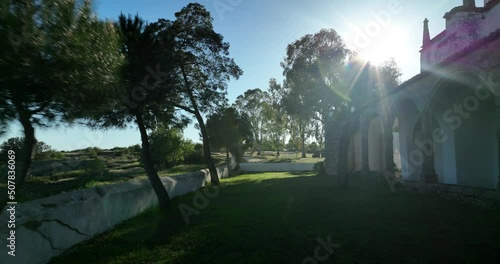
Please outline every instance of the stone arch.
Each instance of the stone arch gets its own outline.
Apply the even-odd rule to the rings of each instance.
[[[385,161],[383,153],[384,153],[384,148],[383,135],[384,128],[381,116],[377,112],[373,111],[368,111],[363,114],[363,118],[361,118],[361,131],[362,159],[362,169],[366,172],[370,171],[374,171],[379,172],[384,171],[384,165]]]
[[[498,150],[496,130],[495,95],[482,86],[476,73],[469,71],[457,71],[439,80],[434,88],[424,109],[425,113],[432,113],[433,118],[431,135],[433,139],[426,139],[434,144],[434,162],[439,181],[444,183],[495,189],[498,181]]]
[[[388,162],[386,164],[387,169],[392,169],[395,164],[400,170],[401,177],[408,180],[418,180],[423,165],[415,157],[415,153],[414,152],[417,148],[414,141],[415,135],[420,128],[418,125],[421,113],[413,99],[405,97],[395,102],[391,107],[385,126],[385,139],[387,146],[385,154],[385,158]]]

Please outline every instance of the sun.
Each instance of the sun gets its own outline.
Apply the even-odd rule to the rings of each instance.
[[[406,46],[407,35],[405,31],[401,28],[397,27],[388,27],[390,28],[385,28],[383,32],[378,36],[370,40],[369,44],[365,47],[359,51],[359,56],[363,59],[370,62],[373,65],[378,66],[392,58],[394,58],[399,61],[404,60],[408,56],[407,45]]]

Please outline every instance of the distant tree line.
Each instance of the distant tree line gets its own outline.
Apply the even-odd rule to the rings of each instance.
[[[40,161],[51,160],[56,160],[64,158],[64,154],[60,152],[53,149],[43,141],[38,141],[34,149],[34,160]],[[9,150],[13,150],[16,153],[20,153],[23,151],[23,147],[25,143],[25,139],[22,137],[15,137],[7,140],[0,145],[0,162],[5,164],[8,160],[7,161],[8,154],[7,154]]]

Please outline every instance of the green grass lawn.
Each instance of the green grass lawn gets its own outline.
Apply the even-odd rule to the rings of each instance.
[[[495,263],[500,257],[500,212],[495,209],[473,207],[433,195],[412,193],[390,193],[387,188],[364,190],[356,188],[344,189],[333,186],[329,177],[310,174],[267,173],[246,175],[223,180],[223,187],[217,197],[210,199],[208,206],[190,217],[190,226],[186,224],[178,208],[181,203],[193,207],[193,193],[174,199],[170,210],[164,214],[154,209],[121,224],[111,231],[72,248],[59,257],[53,259],[52,263],[303,263],[305,258],[314,256],[315,249],[319,246],[318,238],[326,241],[330,235],[331,242],[341,244],[323,263]],[[321,250],[319,255],[324,255],[327,251]]]
[[[279,157],[276,157],[276,152],[263,151],[261,156],[255,153],[251,157],[249,153],[248,154],[245,158],[260,162],[271,163],[315,163],[319,162],[324,161],[324,158],[313,158],[311,153],[306,153],[306,158],[301,158],[301,153],[295,152],[281,152]]]

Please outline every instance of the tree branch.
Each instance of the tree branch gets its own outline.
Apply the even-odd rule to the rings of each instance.
[[[195,111],[191,109],[186,106],[175,104],[173,106],[180,109],[185,111],[191,114],[195,114]]]

